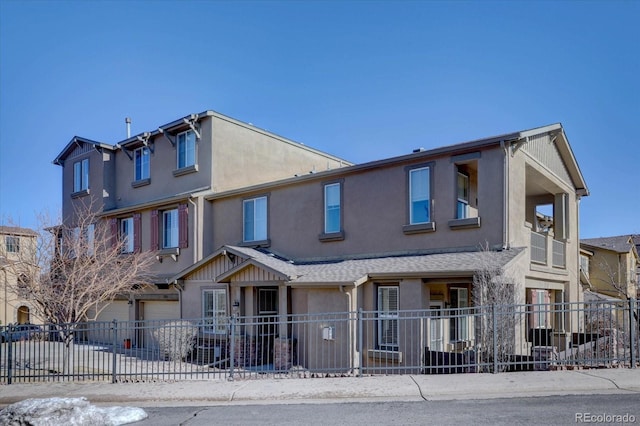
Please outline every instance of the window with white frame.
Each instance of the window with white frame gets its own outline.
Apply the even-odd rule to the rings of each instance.
[[[68,242],[69,248],[68,253],[69,251],[69,256],[70,258],[74,258],[78,256],[79,243],[81,235],[81,231],[80,227],[74,227],[71,231],[71,241]]]
[[[341,231],[341,183],[334,183],[332,184],[328,184],[324,186],[324,206],[325,220],[324,233],[336,233]]]
[[[589,276],[589,257],[586,255],[580,254],[580,268],[581,270],[588,279]]]
[[[430,167],[421,167],[409,171],[409,176],[410,224],[419,224],[431,222],[430,205]]]
[[[147,147],[142,147],[134,150],[134,180],[138,181],[150,178],[150,149]]]
[[[70,258],[74,258],[79,255],[85,255],[92,256],[95,252],[95,224],[90,224],[85,227],[75,227],[71,230],[70,237],[70,241],[68,241],[68,253]]]
[[[398,316],[399,304],[399,286],[379,286],[377,290],[377,304],[378,312],[377,335],[379,349],[398,350],[399,330]]]
[[[120,236],[122,243],[122,253],[132,253],[134,250],[134,228],[133,217],[128,217],[120,220]]]
[[[191,130],[177,134],[177,168],[179,169],[195,165],[196,155],[196,134]]]
[[[178,209],[173,209],[169,210],[162,211],[162,249],[170,248],[174,248],[178,247],[179,243],[179,228]]]
[[[85,235],[84,235],[86,246],[87,251],[87,255],[91,256],[95,254],[95,225],[93,224],[89,224],[85,230]]]
[[[457,198],[456,219],[465,219],[469,217],[469,176],[466,174],[458,171],[457,176]]]
[[[243,201],[243,222],[244,226],[243,235],[244,242],[267,240],[267,196],[255,198]]]
[[[74,163],[74,184],[73,191],[76,192],[88,190],[89,186],[89,160],[88,158]]]
[[[451,307],[450,336],[450,341],[462,341],[469,340],[469,325],[468,323],[470,319],[468,309],[469,303],[468,288],[463,288],[454,287],[450,289],[450,303]]]
[[[17,236],[5,236],[5,244],[6,252],[11,253],[18,253],[20,250],[20,238]]]
[[[550,305],[550,294],[549,290],[541,289],[531,289],[531,301],[532,307],[530,328],[550,328]]]
[[[222,334],[226,334],[227,328],[227,294],[226,289],[207,289],[203,291],[203,305],[202,310],[204,322],[204,331],[209,333]]]

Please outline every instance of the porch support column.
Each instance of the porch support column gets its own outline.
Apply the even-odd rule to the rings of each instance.
[[[279,296],[278,307],[279,324],[278,328],[279,332],[279,337],[284,339],[288,338],[288,334],[287,319],[288,315],[287,290],[287,286],[284,284],[279,285],[278,298]]]
[[[244,308],[246,316],[251,317],[256,315],[255,308],[254,309],[255,304],[253,300],[254,286],[250,286],[248,287],[244,287]]]
[[[234,315],[239,316],[241,313],[239,304],[241,299],[241,288],[237,286],[231,286],[230,291],[231,295],[232,313]],[[237,307],[235,306],[236,302],[238,302],[238,306]],[[246,305],[245,307],[245,313],[246,311]]]

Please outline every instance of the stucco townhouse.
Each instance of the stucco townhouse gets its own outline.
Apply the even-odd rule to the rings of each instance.
[[[54,162],[63,166],[63,216],[69,219],[74,201],[80,197],[99,196],[101,216],[112,224],[112,231],[131,242],[131,250],[152,250],[157,254],[155,291],[112,303],[103,313],[103,319],[209,318],[211,334],[225,330],[215,325],[231,315],[279,318],[271,327],[248,327],[239,338],[267,342],[263,353],[273,353],[274,345],[295,341],[299,352],[322,351],[322,346],[298,339],[287,318],[331,312],[377,311],[378,332],[365,343],[370,348],[363,362],[374,363],[380,358],[413,356],[402,348],[391,318],[398,310],[461,309],[472,305],[473,276],[487,265],[498,268],[516,290],[516,302],[535,304],[581,301],[578,222],[580,199],[590,194],[562,126],[558,124],[427,150],[419,149],[401,156],[355,165],[213,112],[191,115],[111,146],[75,137]],[[428,338],[430,347],[463,348],[474,345],[473,329],[463,316],[441,323]],[[551,329],[561,338],[570,339],[569,313],[552,317],[538,315],[522,327]],[[347,348],[354,341],[356,329],[338,333],[324,325],[322,339],[336,341],[334,346]],[[527,354],[532,343],[523,339],[517,351]],[[349,357],[348,350],[330,357]]]

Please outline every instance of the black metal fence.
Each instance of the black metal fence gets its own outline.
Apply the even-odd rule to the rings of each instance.
[[[625,301],[496,306],[408,311],[364,311],[319,314],[236,317],[119,322],[91,322],[57,325],[13,325],[0,328],[0,383],[67,381],[94,381],[129,382],[198,379],[222,379],[276,377],[356,376],[382,374],[445,374],[602,367],[637,367],[640,356],[639,306],[635,298]]]

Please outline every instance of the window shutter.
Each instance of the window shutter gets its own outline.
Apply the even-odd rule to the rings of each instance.
[[[136,212],[133,216],[133,231],[134,245],[133,250],[134,248],[134,253],[141,253],[141,214]]]
[[[178,209],[179,223],[179,248],[188,248],[188,204],[180,204]]]
[[[151,230],[150,234],[151,238],[151,250],[159,250],[159,240],[158,236],[159,232],[159,210],[152,210],[151,215]]]
[[[110,221],[111,241],[111,245],[112,247],[116,247],[118,240],[118,222],[117,218],[111,218]]]

